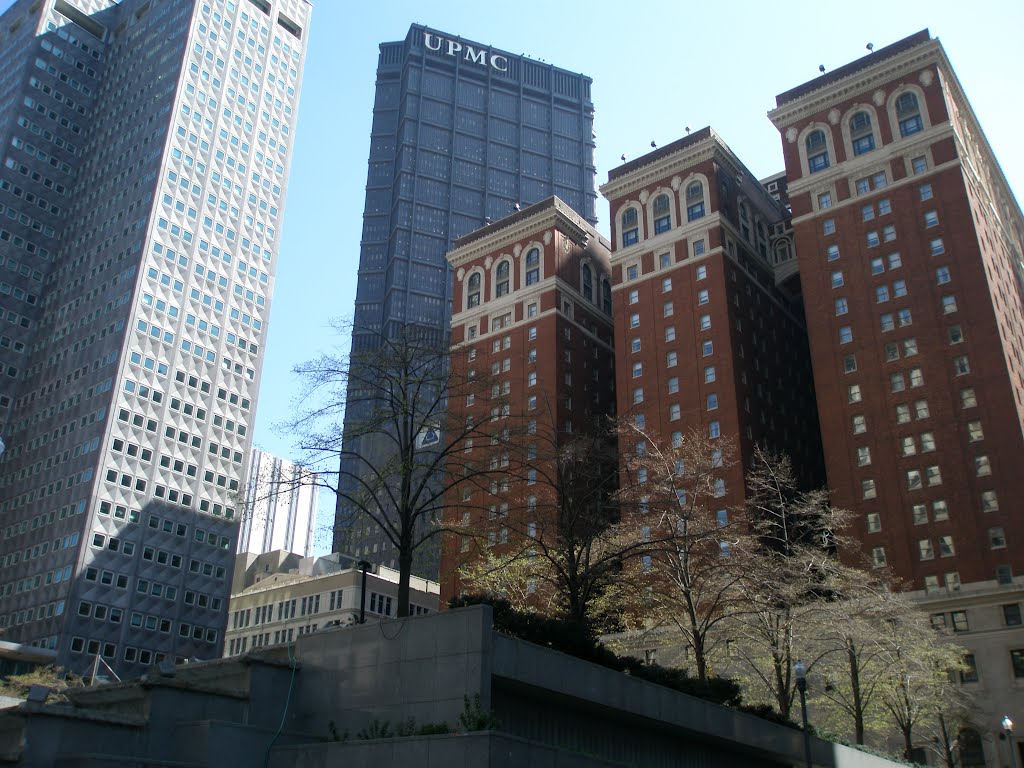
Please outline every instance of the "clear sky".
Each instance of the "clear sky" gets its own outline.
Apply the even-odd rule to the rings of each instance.
[[[766,116],[776,94],[817,77],[819,64],[831,70],[866,54],[866,43],[881,47],[926,27],[941,41],[1014,190],[1024,193],[1024,43],[1024,3],[999,0],[907,2],[867,0],[851,3],[663,0],[627,4],[576,0],[520,0],[513,2],[390,0],[363,5],[352,0],[314,0],[293,157],[255,431],[255,444],[286,458],[293,454],[290,437],[273,428],[289,415],[295,385],[291,367],[338,343],[347,352],[347,343],[332,335],[329,318],[352,316],[378,43],[402,39],[415,21],[484,44],[537,58],[592,77],[599,184],[623,154],[629,159],[683,136],[686,130],[711,125],[755,175],[764,177],[782,169],[781,138]],[[607,234],[607,207],[598,199],[599,228]],[[329,524],[334,504],[325,498],[321,523]]]

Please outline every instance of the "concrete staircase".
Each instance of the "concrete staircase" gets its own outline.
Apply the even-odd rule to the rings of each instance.
[[[301,664],[289,656],[288,647],[277,647],[240,657],[178,666],[162,675],[158,670],[135,680],[67,691],[68,703],[41,705],[28,702],[0,714],[0,765],[67,768],[198,768],[234,765],[263,765],[271,747],[320,742],[327,734],[315,736],[287,731],[279,732],[287,704],[301,674]]]

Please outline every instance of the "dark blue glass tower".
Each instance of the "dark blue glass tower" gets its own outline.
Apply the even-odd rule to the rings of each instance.
[[[412,324],[447,334],[451,314],[452,277],[445,256],[456,238],[555,194],[594,225],[596,196],[591,78],[521,55],[516,55],[414,24],[404,40],[380,45],[353,331],[353,352],[374,348],[382,334],[389,336]],[[398,556],[375,527],[361,522],[355,512],[340,502],[336,513],[335,548],[391,566]],[[436,577],[436,559],[426,556],[417,563],[417,574]]]

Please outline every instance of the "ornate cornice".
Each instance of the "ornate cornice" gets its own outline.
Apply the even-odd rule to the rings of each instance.
[[[852,74],[840,81],[823,83],[821,87],[810,92],[767,113],[769,118],[780,131],[784,131],[787,126],[803,121],[833,105],[862,94],[901,77],[930,65],[940,64],[944,62],[941,45],[937,39],[932,39],[907,51],[884,59]]]

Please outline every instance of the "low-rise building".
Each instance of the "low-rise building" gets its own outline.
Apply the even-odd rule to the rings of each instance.
[[[240,554],[236,561],[225,643],[225,656],[233,656],[254,648],[288,642],[327,626],[347,626],[361,622],[361,617],[373,621],[397,616],[399,571],[361,561],[336,553],[320,557],[304,557],[281,549],[260,555]],[[437,611],[439,603],[439,584],[413,575],[410,582],[410,611],[414,615]]]

